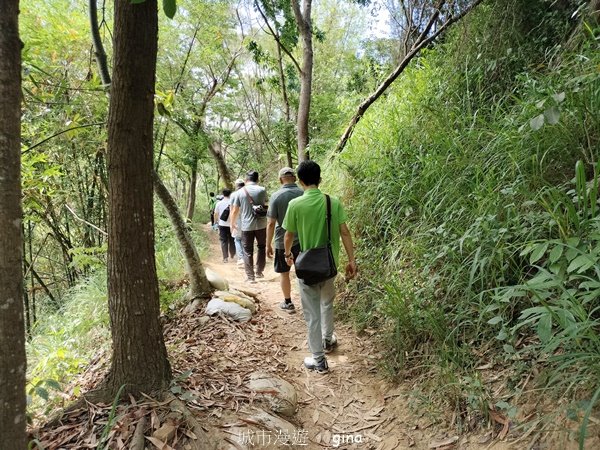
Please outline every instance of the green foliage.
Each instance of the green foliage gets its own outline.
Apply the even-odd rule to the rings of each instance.
[[[339,162],[324,178],[343,166],[347,176],[335,175],[332,184],[346,195],[357,240],[362,277],[348,294],[348,313],[360,327],[381,328],[389,367],[394,373],[414,373],[414,368],[445,367],[466,383],[467,389],[447,389],[437,397],[449,396],[461,409],[486,411],[483,401],[498,401],[476,387],[474,368],[488,358],[501,358],[512,364],[523,353],[547,365],[549,386],[557,387],[567,379],[572,396],[586,396],[597,389],[600,348],[598,308],[600,247],[598,240],[597,169],[600,129],[600,82],[597,43],[584,38],[576,49],[561,47],[576,25],[570,20],[571,10],[541,1],[525,4],[508,0],[485,5],[454,31],[442,46],[426,51],[364,119]]]
[[[39,319],[34,329],[33,335],[27,346],[28,362],[28,391],[30,403],[30,412],[35,418],[38,414],[46,415],[64,401],[62,391],[78,394],[80,387],[71,385],[68,389],[61,389],[61,385],[68,385],[72,380],[73,376],[77,374],[88,364],[90,359],[102,348],[106,349],[109,343],[108,312],[105,275],[99,272],[90,276],[81,284],[71,289],[62,301],[62,307],[57,311],[45,310],[39,312]]]

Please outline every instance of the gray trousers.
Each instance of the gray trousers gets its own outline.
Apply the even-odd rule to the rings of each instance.
[[[256,273],[263,273],[266,263],[266,228],[250,231],[242,231],[242,242],[244,253],[245,272],[249,280],[255,280],[254,255],[254,241],[256,238],[258,251],[256,267]]]
[[[310,286],[305,284],[302,280],[298,279],[298,283],[303,311],[308,330],[308,345],[314,359],[318,360],[324,357],[323,345],[325,339],[330,340],[334,331],[333,316],[333,303],[335,295],[334,277],[321,283]]]

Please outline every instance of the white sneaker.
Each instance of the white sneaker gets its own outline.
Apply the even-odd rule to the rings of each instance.
[[[323,357],[323,360],[317,361],[312,357],[304,357],[304,365],[308,370],[313,370],[318,373],[323,374],[328,373],[329,369],[327,359]]]
[[[243,259],[238,259],[237,264],[238,265],[244,265],[244,263]]]

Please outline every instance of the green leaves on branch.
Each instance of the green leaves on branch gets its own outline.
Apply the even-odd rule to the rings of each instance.
[[[162,2],[163,6],[163,10],[166,16],[171,19],[173,18],[176,12],[177,8],[176,0],[163,0]],[[131,5],[132,4],[140,4],[145,2],[147,0],[130,0]]]
[[[559,107],[559,106],[565,99],[565,91],[557,94],[552,95],[552,99],[554,100],[556,104],[549,107],[544,110],[544,112],[536,116],[530,120],[530,127],[535,131],[540,129],[546,124],[551,125],[555,125],[559,123],[561,113]],[[545,108],[544,107],[546,99],[540,101],[535,105],[539,109]]]
[[[163,0],[163,10],[166,16],[171,19],[173,18],[175,14],[177,9],[176,0]]]

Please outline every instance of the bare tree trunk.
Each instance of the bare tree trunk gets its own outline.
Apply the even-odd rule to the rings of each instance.
[[[291,135],[290,131],[291,117],[291,109],[288,96],[285,75],[283,65],[283,61],[280,41],[276,40],[277,47],[278,70],[279,70],[280,82],[284,104],[285,112],[285,118],[286,122],[285,127],[285,134],[286,154],[288,167],[293,167],[293,160],[291,150]]]
[[[212,290],[207,278],[205,272],[194,243],[183,220],[176,203],[157,173],[153,170],[153,183],[155,192],[166,210],[170,218],[185,259],[186,269],[190,282],[189,292],[187,296],[189,300],[200,297],[205,297],[209,296]]]
[[[361,119],[367,110],[387,89],[398,77],[404,70],[415,56],[425,47],[435,40],[441,34],[445,31],[454,23],[460,20],[479,4],[483,0],[474,0],[470,5],[466,7],[458,14],[447,19],[434,33],[429,36],[428,35],[432,27],[439,16],[440,9],[444,2],[441,2],[436,10],[432,15],[424,30],[417,39],[410,50],[400,63],[388,77],[379,85],[377,89],[360,104],[339,141],[330,159],[332,159],[343,150],[348,141],[352,135],[355,127]]]
[[[229,189],[233,189],[233,177],[230,170],[227,165],[221,150],[222,149],[221,142],[217,140],[218,141],[211,141],[208,147],[210,152],[215,160],[216,161],[219,174],[223,181],[224,186]]]
[[[187,207],[186,215],[188,222],[192,222],[195,210],[196,197],[197,175],[197,170],[198,160],[194,159],[192,163],[190,180],[190,184],[188,196]]]
[[[107,399],[112,399],[121,386],[126,385],[123,394],[158,391],[167,387],[171,376],[160,320],[159,295],[154,253],[154,226],[152,181],[153,159],[153,130],[154,94],[158,31],[157,0],[147,0],[143,3],[133,4],[128,0],[115,0],[114,33],[114,65],[108,121],[108,170],[109,176],[108,279],[109,308],[113,350],[110,371],[101,390]]]
[[[26,372],[25,336],[23,317],[22,228],[22,218],[20,164],[21,82],[21,43],[18,30],[19,0],[1,0],[0,5],[0,312],[0,449],[25,449],[27,445],[25,430],[26,424],[25,410],[26,404],[25,390]]]
[[[311,10],[312,0],[303,0],[303,7],[301,12],[299,0],[291,0],[300,36],[303,44],[302,53],[302,69],[300,74],[301,82],[300,94],[297,119],[298,149],[298,161],[300,162],[311,158],[307,148],[309,144],[309,120],[312,89],[313,56],[312,37]]]

